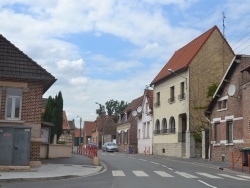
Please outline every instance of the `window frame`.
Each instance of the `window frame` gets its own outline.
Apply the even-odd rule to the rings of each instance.
[[[227,121],[226,124],[226,136],[228,143],[228,144],[233,143],[233,121]]]
[[[7,88],[6,91],[6,100],[5,115],[5,119],[8,120],[21,120],[22,104],[23,90],[20,88]],[[16,100],[19,99],[19,113],[17,118],[16,116],[15,110],[16,108]],[[17,90],[21,90],[19,91],[20,93],[20,97],[18,94],[14,95],[16,94],[8,94],[8,92],[12,93],[10,92],[12,91],[7,91],[10,89]],[[8,113],[9,101],[8,99],[11,99],[11,112],[10,117],[8,117]]]

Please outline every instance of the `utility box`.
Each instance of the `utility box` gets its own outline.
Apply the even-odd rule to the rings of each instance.
[[[3,166],[27,166],[29,165],[30,157],[30,149],[31,131],[31,127],[23,126],[9,126],[11,125],[5,126],[1,126],[0,124],[0,165]]]

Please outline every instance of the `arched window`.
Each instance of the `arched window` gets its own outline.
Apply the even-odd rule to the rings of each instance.
[[[155,125],[155,132],[154,130],[155,134],[160,134],[160,122],[157,118]]]
[[[162,133],[167,133],[168,131],[167,126],[167,122],[166,118],[163,118],[162,123]]]
[[[171,117],[169,123],[170,127],[169,128],[169,132],[175,133],[176,129],[175,131],[175,121],[174,117]]]

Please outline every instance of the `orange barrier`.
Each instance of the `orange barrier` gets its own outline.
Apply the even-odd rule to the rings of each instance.
[[[147,154],[150,155],[150,145],[149,147],[145,147],[144,154],[147,155]]]
[[[78,146],[77,147],[77,154],[84,155],[90,158],[97,157],[98,152],[98,148],[89,146],[85,146],[82,145]]]
[[[235,168],[237,164],[240,166],[242,173],[243,171],[243,153],[241,152],[232,152],[232,169],[236,169]]]

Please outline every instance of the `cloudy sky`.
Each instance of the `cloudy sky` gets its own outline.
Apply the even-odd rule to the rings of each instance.
[[[64,101],[64,108],[70,121],[78,116],[82,117],[83,121],[91,121],[96,119],[95,111],[98,107],[95,102],[103,104],[111,99],[120,101],[124,100],[128,102],[142,95],[145,86],[149,84],[173,54],[177,50],[215,25],[223,32],[223,11],[225,15],[225,36],[235,53],[250,54],[250,15],[249,10],[250,0],[128,0],[0,0],[0,33],[49,72],[57,78],[57,82],[45,93],[43,97],[54,96],[61,90]]]

